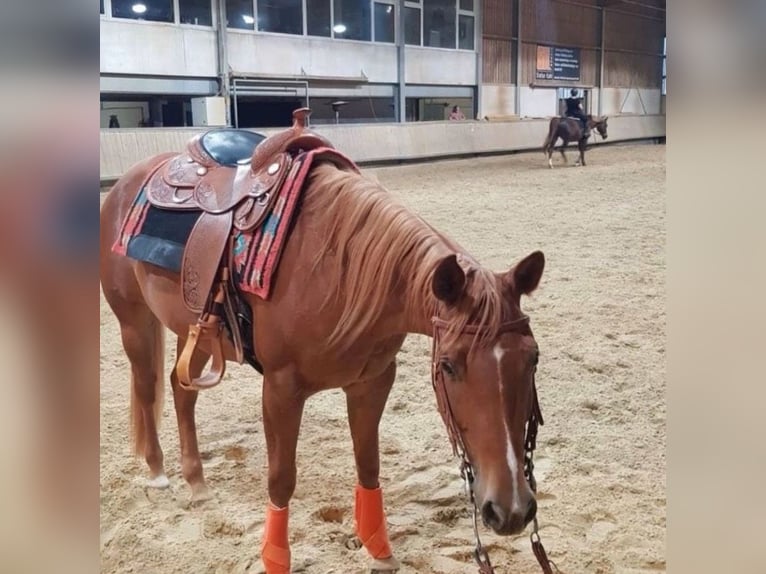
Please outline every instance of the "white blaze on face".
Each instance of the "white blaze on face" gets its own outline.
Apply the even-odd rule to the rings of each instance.
[[[510,431],[508,427],[504,411],[503,414],[503,423],[506,433],[506,453],[508,465],[511,474],[513,486],[513,493],[512,512],[516,512],[520,505],[518,487],[518,466],[513,447]],[[498,343],[492,351],[497,363],[498,382],[500,390],[501,404],[503,401],[501,361],[506,351]]]

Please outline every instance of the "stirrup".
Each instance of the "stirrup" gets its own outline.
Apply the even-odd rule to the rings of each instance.
[[[226,362],[223,351],[222,339],[223,333],[223,326],[218,316],[213,316],[210,320],[201,320],[195,325],[190,325],[187,339],[183,349],[177,361],[176,368],[178,379],[180,386],[186,390],[206,390],[219,384],[224,376],[226,368]],[[192,378],[189,371],[192,357],[202,338],[211,341],[212,364],[208,372],[196,378]]]
[[[226,361],[223,348],[224,327],[221,312],[226,295],[224,283],[219,283],[217,289],[215,297],[208,303],[208,307],[195,325],[190,325],[187,339],[183,349],[177,360],[176,370],[180,386],[186,390],[203,390],[211,388],[219,384],[224,376],[226,368]],[[209,341],[211,346],[212,364],[208,372],[193,379],[190,372],[190,365],[193,355],[202,339]]]

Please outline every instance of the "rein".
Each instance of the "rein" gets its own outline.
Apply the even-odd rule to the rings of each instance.
[[[474,470],[466,451],[464,442],[451,407],[443,374],[439,366],[440,335],[442,330],[448,328],[449,323],[437,317],[432,317],[434,327],[432,353],[432,384],[437,400],[438,409],[446,427],[454,456],[460,457],[460,474],[465,483],[470,502],[473,509],[472,516],[474,534],[476,545],[473,553],[474,559],[479,567],[478,574],[496,574],[487,551],[481,543],[478,526],[478,516],[479,510],[476,502],[474,488]],[[540,407],[535,383],[533,378],[533,406],[526,424],[526,432],[524,444],[524,474],[532,491],[536,493],[533,456],[536,445],[538,426],[544,424]],[[547,556],[539,535],[537,517],[533,521],[533,530],[530,537],[533,552],[544,574],[560,573],[559,569]],[[519,332],[521,328],[529,323],[529,317],[525,315],[518,319],[501,324],[497,333]],[[463,329],[462,334],[478,334],[482,332],[482,328],[475,325],[468,325]]]

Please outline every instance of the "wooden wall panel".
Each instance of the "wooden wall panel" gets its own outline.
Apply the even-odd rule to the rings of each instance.
[[[513,30],[515,15],[515,0],[485,0],[482,4],[483,15],[482,22],[484,35],[494,38],[504,38],[510,40],[513,36]]]
[[[522,0],[521,34],[522,40],[521,84],[561,86],[571,85],[597,86],[599,77],[600,11],[584,6],[569,4],[564,0]],[[636,15],[615,12],[607,8],[605,42],[607,49],[605,56],[604,85],[610,87],[631,87],[660,88],[662,59],[649,54],[661,54],[665,27],[662,11],[650,14],[661,19],[650,19]],[[488,83],[508,84],[515,80],[515,43],[512,39],[514,30],[515,0],[486,0],[483,7],[483,82]],[[581,78],[579,82],[545,81],[535,79],[536,49],[537,44],[577,47],[581,49]],[[576,0],[581,4],[587,3],[596,6],[599,0]],[[663,0],[646,0],[646,2],[664,5]]]
[[[482,80],[484,83],[505,84],[510,84],[513,82],[515,63],[513,56],[514,51],[511,41],[499,40],[486,38],[483,40],[482,53]]]
[[[657,57],[638,54],[611,52],[607,52],[605,56],[604,68],[604,87],[661,88],[662,59]]]
[[[524,0],[522,7],[522,40],[585,47],[597,48],[600,44],[600,16],[598,10],[582,6],[569,4],[555,0]]]
[[[512,84],[515,72],[515,51],[513,46],[515,5],[515,0],[485,0],[482,6],[483,11],[482,22],[483,29],[482,52],[482,79],[483,83],[502,84]]]
[[[606,49],[619,49],[661,54],[663,46],[663,38],[665,34],[665,22],[619,13],[610,12],[607,8],[606,15],[605,43]]]

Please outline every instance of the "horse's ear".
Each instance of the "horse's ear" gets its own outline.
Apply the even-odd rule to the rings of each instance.
[[[545,263],[544,254],[540,251],[535,251],[522,260],[511,269],[507,274],[507,278],[513,286],[515,292],[521,295],[528,295],[534,291],[538,286],[544,269]]]
[[[448,305],[453,305],[459,300],[463,293],[466,285],[466,275],[459,263],[455,253],[444,258],[438,265],[434,273],[432,281],[432,291],[437,298]]]

